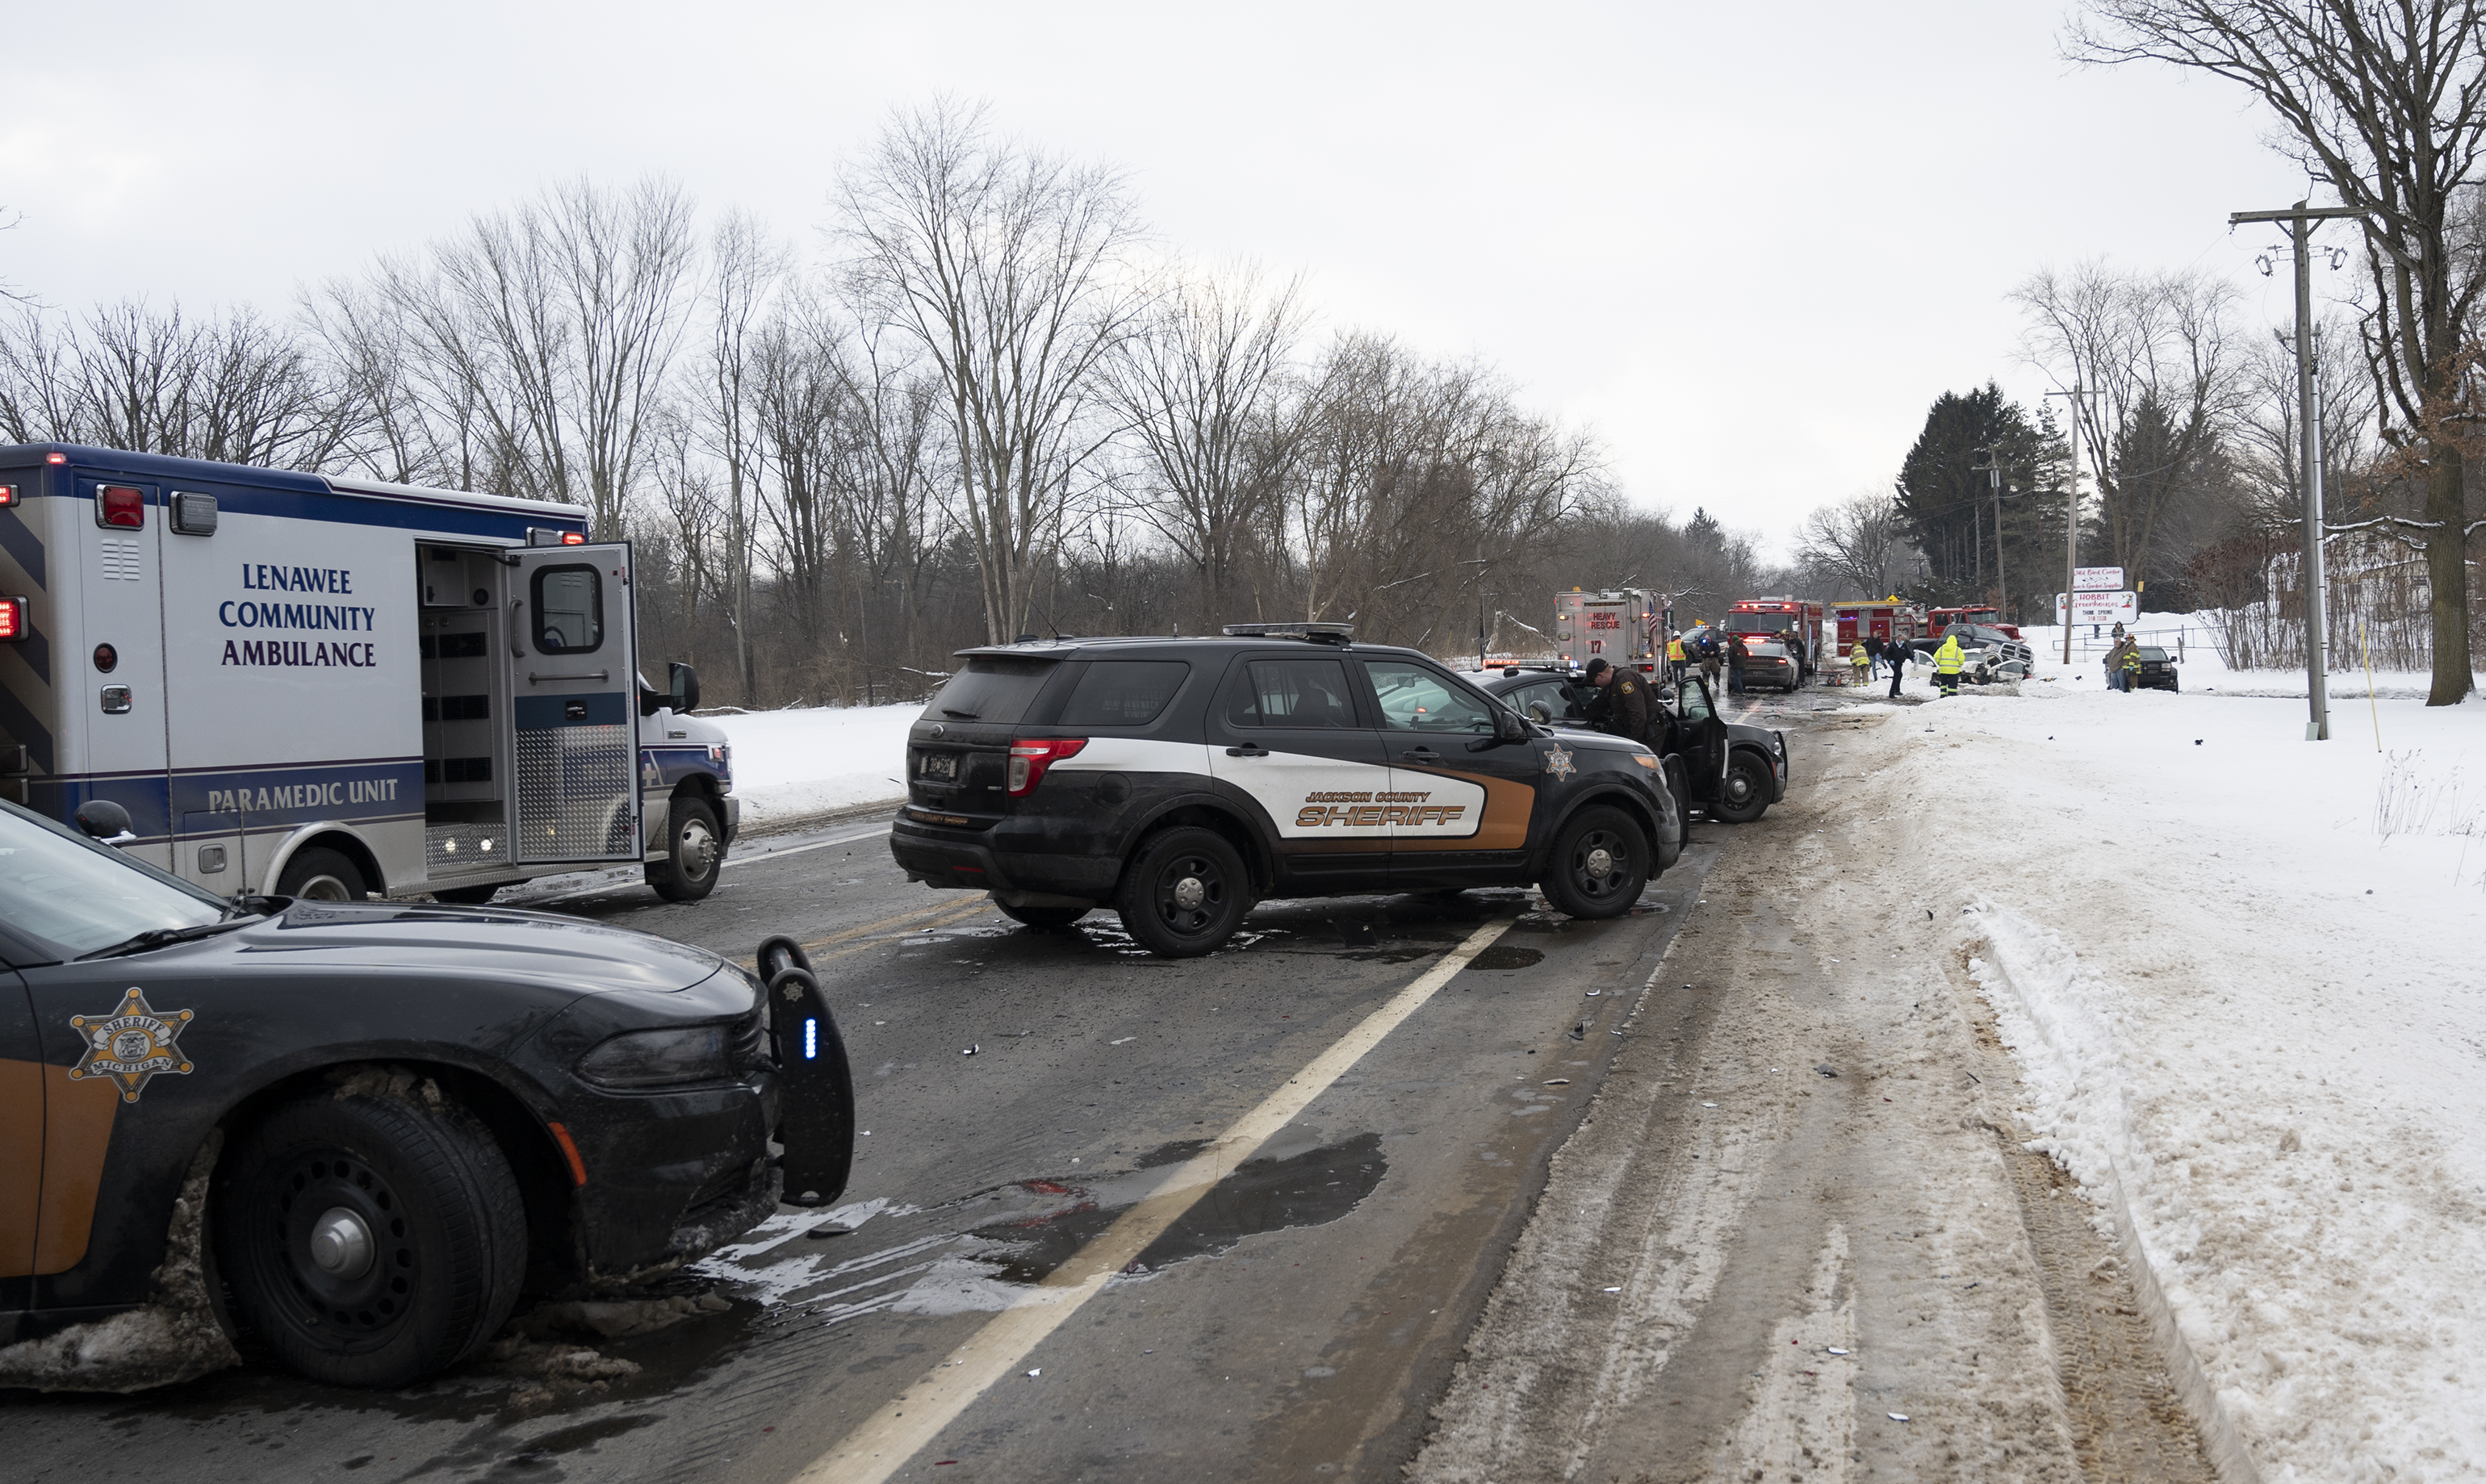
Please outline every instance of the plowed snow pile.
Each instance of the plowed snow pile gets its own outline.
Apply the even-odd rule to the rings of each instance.
[[[2020,697],[1970,694],[1903,711],[1885,725],[1915,733],[1887,792],[1888,822],[1924,865],[1925,900],[1968,917],[1976,976],[2025,1074],[2028,1124],[2095,1200],[2102,1228],[2137,1241],[2180,1348],[2214,1449],[2276,1481],[2486,1478],[2478,1340],[2486,1330],[2486,700],[2430,711],[2412,700],[2380,702],[2381,753],[2363,696],[2334,705],[2332,742],[2306,743],[2304,701],[2098,691],[2093,660],[2084,677],[2029,681]]]
[[[742,797],[744,820],[755,823],[812,814],[902,796],[907,728],[925,709],[919,702],[870,707],[823,707],[775,711],[703,715],[726,730],[732,752],[735,792]]]

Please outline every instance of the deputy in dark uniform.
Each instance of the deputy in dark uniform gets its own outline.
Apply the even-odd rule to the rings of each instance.
[[[1644,675],[1612,667],[1607,660],[1600,658],[1590,660],[1584,673],[1601,692],[1588,706],[1587,715],[1601,730],[1656,747],[1660,709]]]

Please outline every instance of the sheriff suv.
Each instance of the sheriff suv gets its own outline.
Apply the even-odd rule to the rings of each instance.
[[[1258,899],[1537,885],[1560,910],[1585,919],[1621,916],[1680,851],[1680,819],[1657,757],[1635,742],[1541,728],[1417,650],[1353,644],[1343,624],[1231,625],[1222,637],[1061,640],[971,649],[909,732],[906,804],[892,826],[892,852],[908,876],[937,889],[987,890],[1005,913],[1032,926],[1064,926],[1099,905],[1112,905],[1136,942],[1164,956],[1202,955],[1228,941]]]

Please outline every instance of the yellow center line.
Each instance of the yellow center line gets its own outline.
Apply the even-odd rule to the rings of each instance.
[[[1036,1286],[1025,1305],[1005,1310],[798,1474],[794,1484],[883,1484],[995,1383],[1001,1380],[1232,1170],[1290,1121],[1511,926],[1512,919],[1503,919],[1480,926],[1432,969],[1407,986],[1161,1182],[1153,1192]]]

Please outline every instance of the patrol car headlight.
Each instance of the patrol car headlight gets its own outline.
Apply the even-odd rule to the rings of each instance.
[[[1632,755],[1632,760],[1646,769],[1655,771],[1661,768],[1661,760],[1653,755],[1644,753]]]
[[[611,1088],[639,1088],[692,1082],[728,1080],[732,1075],[731,1028],[721,1025],[702,1026],[626,1032],[605,1039],[581,1058],[574,1069],[584,1079]]]

